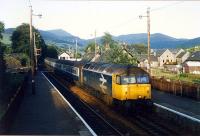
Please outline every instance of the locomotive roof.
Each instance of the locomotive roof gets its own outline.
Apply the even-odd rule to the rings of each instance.
[[[86,69],[92,71],[93,71],[106,74],[114,74],[112,73],[125,75],[140,74],[147,74],[147,72],[146,72],[142,69],[136,66],[130,65],[113,64],[109,63],[97,62],[78,61],[61,60],[56,59],[46,58],[49,60],[55,62],[64,64],[74,66],[79,67],[83,66],[85,70]]]
[[[128,75],[141,74],[147,74],[147,72],[146,72],[142,69],[136,66],[130,65],[113,64],[109,63],[101,63],[91,62],[84,65],[84,69],[85,69],[98,72],[100,73],[111,74],[115,73],[116,74]]]

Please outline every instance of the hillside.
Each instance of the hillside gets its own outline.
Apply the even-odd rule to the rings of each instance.
[[[42,36],[47,44],[54,44],[57,46],[73,46],[75,45],[75,41],[77,38],[78,42],[78,46],[82,48],[83,48],[90,42],[95,40],[93,39],[87,39],[89,40],[82,39],[67,32],[61,29],[56,29],[54,30],[50,30],[46,31],[42,30],[39,30]],[[172,37],[159,33],[154,33],[156,34],[151,34],[151,48],[157,49],[164,48],[188,48],[192,47],[196,45],[200,45],[200,37],[199,37],[192,39],[179,39]],[[140,43],[147,44],[147,34],[145,33],[141,33],[137,34],[129,34],[125,35],[113,36],[113,39],[117,41],[124,42],[125,42],[129,44],[135,44]],[[3,42],[8,43],[8,44],[11,43],[9,38],[14,30],[14,28],[7,28],[4,33],[4,37]],[[100,42],[101,37],[97,37],[97,43],[101,43]]]

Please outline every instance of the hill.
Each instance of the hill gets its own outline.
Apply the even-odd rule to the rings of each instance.
[[[85,40],[71,34],[61,29],[53,29],[55,30],[50,30],[46,31],[42,30],[39,30],[42,36],[47,44],[54,44],[57,46],[61,46],[65,47],[69,46],[73,46],[75,45],[75,41],[77,38],[78,42],[78,46],[81,48],[83,48],[90,42],[95,40],[93,39],[89,39]],[[200,37],[199,37],[192,39],[179,39],[160,33],[154,33],[156,34],[151,34],[151,48],[157,49],[166,48],[188,48],[192,47],[196,45],[200,45]],[[129,34],[125,35],[113,36],[113,39],[117,41],[129,43],[127,44],[136,44],[140,43],[147,44],[147,34],[145,33],[141,33],[137,34]],[[14,28],[7,28],[3,34],[4,36],[3,42],[8,43],[8,44],[11,43],[9,38],[14,30]],[[98,43],[102,42],[100,41],[101,37],[97,37],[97,43]]]

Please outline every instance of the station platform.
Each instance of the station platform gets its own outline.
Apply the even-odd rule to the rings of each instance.
[[[152,92],[152,96],[153,102],[168,108],[187,115],[189,116],[197,119],[200,120],[200,101],[196,101],[191,99],[179,96],[175,96],[175,95],[164,92],[163,92],[153,89]]]
[[[70,107],[61,97],[57,91],[50,83],[41,72],[38,72],[35,79],[36,83],[36,94],[34,95],[32,94],[31,89],[31,83],[29,82],[27,90],[25,92],[24,99],[23,99],[18,111],[16,112],[16,116],[8,131],[8,134],[23,135],[78,135],[82,135],[86,136],[91,135],[90,131],[89,130],[81,120],[78,116]]]

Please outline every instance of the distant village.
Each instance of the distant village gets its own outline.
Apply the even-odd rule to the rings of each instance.
[[[181,49],[151,49],[150,62],[151,69],[152,68],[156,68],[161,69],[175,73],[183,73],[200,74],[200,51],[195,51],[191,53],[189,51],[179,48]],[[123,50],[123,53],[128,55],[130,58],[136,56],[137,56],[137,59],[138,67],[140,67],[144,69],[146,69],[148,64],[148,55],[146,54],[135,54],[133,48],[129,48],[126,46],[122,46]],[[87,58],[87,60],[89,60],[93,62],[101,62],[102,58],[103,56],[104,58],[104,54],[98,52],[95,56],[94,53],[89,53],[85,54],[82,58]],[[59,54],[58,59],[65,60],[75,60],[79,61],[82,59],[77,59],[75,58],[73,53],[68,51],[66,52],[61,52],[63,53]],[[197,45],[195,48],[199,48]]]

